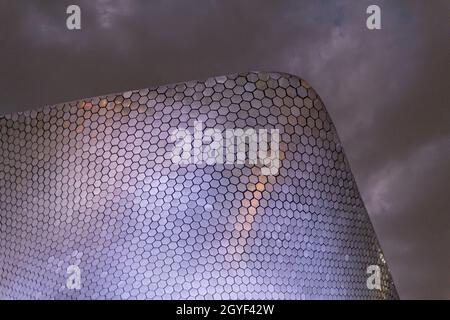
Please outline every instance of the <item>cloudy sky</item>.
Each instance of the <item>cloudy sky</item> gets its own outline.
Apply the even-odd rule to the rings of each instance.
[[[77,1],[26,1],[0,0],[0,112],[4,113],[109,93],[250,70],[288,72],[306,79],[320,94],[335,123],[392,273],[401,298],[450,299],[450,212],[449,208],[450,172],[450,78],[448,1],[369,1],[355,0],[329,1],[323,0],[261,1],[213,0],[207,1],[121,1],[117,0]],[[66,30],[66,6],[77,3],[82,9],[82,31]],[[366,29],[366,8],[371,4],[378,4],[382,11],[382,29],[374,31]]]

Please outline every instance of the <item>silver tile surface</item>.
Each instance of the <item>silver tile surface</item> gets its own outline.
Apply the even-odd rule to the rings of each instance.
[[[398,297],[381,250],[332,122],[319,96],[305,81],[289,74],[250,72],[162,86],[76,101],[0,117],[0,298],[7,299],[357,299],[389,299]],[[169,156],[174,144],[169,141],[170,129],[192,127],[195,121],[202,121],[205,127],[222,130],[242,128],[279,129],[281,166],[275,175],[262,175],[256,164],[175,164]],[[369,290],[366,285],[368,265],[378,265],[381,269],[381,289]],[[79,267],[81,285],[79,289],[67,288],[68,266]]]

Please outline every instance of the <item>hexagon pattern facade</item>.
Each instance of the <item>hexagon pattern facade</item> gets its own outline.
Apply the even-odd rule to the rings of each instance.
[[[373,229],[331,120],[316,92],[303,80],[287,74],[254,72],[224,76],[98,97],[0,117],[0,297],[6,299],[242,299],[381,299],[398,298]],[[280,130],[281,167],[276,175],[262,176],[255,165],[203,164],[177,165],[168,156],[173,145],[168,139],[171,128],[192,128],[194,121],[201,121],[209,128],[276,128]],[[381,269],[381,289],[369,290],[366,285],[368,265],[378,265]],[[69,289],[67,268],[72,265],[80,269],[81,289]]]

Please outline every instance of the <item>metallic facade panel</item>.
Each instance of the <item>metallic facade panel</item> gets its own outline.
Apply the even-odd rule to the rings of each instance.
[[[287,74],[252,72],[156,87],[61,104],[38,110],[0,116],[0,297],[6,299],[112,299],[385,299],[398,297],[381,250],[330,117],[316,92],[303,80]],[[171,156],[175,144],[170,138],[171,130],[183,128],[191,131],[196,122],[223,132],[229,129],[278,129],[280,166],[276,173],[263,175],[257,163],[175,163]],[[367,287],[369,265],[380,266],[381,288],[372,290]],[[79,269],[79,286],[75,289],[68,284],[74,267]]]

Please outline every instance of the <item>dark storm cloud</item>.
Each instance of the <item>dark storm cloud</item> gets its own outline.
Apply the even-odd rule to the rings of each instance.
[[[5,1],[0,4],[1,33],[0,40],[2,44],[0,90],[2,112],[22,110],[85,97],[216,75],[252,70],[285,71],[306,78],[319,93],[333,118],[402,298],[450,298],[450,282],[448,276],[450,261],[447,247],[450,242],[450,223],[448,203],[449,155],[450,140],[449,125],[448,18],[449,3],[444,1],[376,1],[382,8],[382,30],[370,31],[365,28],[366,7],[374,1],[207,1],[100,1],[76,1],[82,8],[82,31],[66,31],[65,26],[65,8],[74,1]]]

